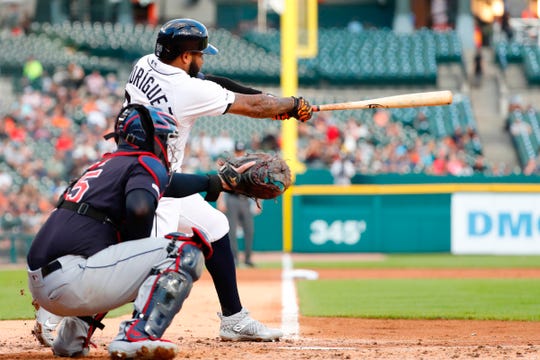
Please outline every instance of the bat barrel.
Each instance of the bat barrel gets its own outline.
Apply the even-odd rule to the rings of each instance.
[[[399,108],[448,105],[452,103],[453,96],[451,91],[447,90],[438,91],[419,93],[414,93],[384,97],[360,101],[355,101],[340,103],[313,105],[312,108],[314,112],[323,111],[361,109],[384,108]]]

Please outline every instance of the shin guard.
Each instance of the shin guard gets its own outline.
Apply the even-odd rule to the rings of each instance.
[[[185,300],[188,296],[190,292],[194,281],[198,280],[202,272],[204,261],[203,254],[199,248],[189,243],[180,243],[176,260],[174,265],[158,274],[156,278],[147,302],[141,312],[136,316],[136,320],[127,332],[128,339],[135,341],[142,336],[152,339],[159,339],[171,323],[174,317],[180,310]]]

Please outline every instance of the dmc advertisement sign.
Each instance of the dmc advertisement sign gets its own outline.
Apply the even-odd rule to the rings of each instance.
[[[506,254],[511,255],[534,254],[540,254],[540,194],[502,193],[454,193],[451,199],[451,251],[455,254]]]

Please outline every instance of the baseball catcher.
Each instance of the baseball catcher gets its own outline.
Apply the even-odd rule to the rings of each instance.
[[[112,358],[138,358],[167,360],[176,357],[177,346],[161,338],[188,296],[194,282],[200,277],[205,259],[211,258],[213,251],[206,232],[193,226],[190,233],[171,233],[162,237],[150,237],[158,201],[162,196],[181,197],[206,191],[209,198],[217,198],[221,190],[232,191],[243,189],[248,177],[243,177],[242,172],[257,163],[249,162],[237,168],[229,166],[227,176],[238,179],[237,183],[223,181],[220,174],[202,175],[171,173],[168,155],[169,140],[175,138],[178,132],[177,121],[168,114],[150,106],[130,105],[120,110],[113,134],[118,146],[116,151],[105,155],[68,186],[33,241],[27,257],[29,290],[40,307],[63,318],[59,324],[52,348],[55,355],[69,357],[85,356],[88,352],[94,329],[102,327],[101,321],[107,312],[132,301],[134,305],[133,317],[122,322],[117,337],[108,345]]]

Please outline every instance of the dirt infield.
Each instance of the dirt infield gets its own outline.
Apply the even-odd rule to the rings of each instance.
[[[182,310],[165,335],[180,346],[179,359],[310,359],[540,359],[540,322],[463,321],[449,320],[387,320],[319,318],[299,318],[300,336],[272,343],[236,343],[222,342],[217,338],[219,322],[215,313],[219,307],[210,277],[205,273],[200,281],[196,283]],[[259,269],[238,269],[240,291],[244,304],[251,312],[253,316],[269,325],[279,327],[281,322],[281,272],[277,270]],[[416,270],[365,270],[343,271],[326,270],[319,272],[319,278],[337,278],[474,277],[500,277],[509,278],[540,277],[540,270]],[[50,349],[43,348],[29,335],[34,321],[2,321],[0,336],[0,359],[59,359],[52,355]],[[105,319],[106,329],[97,332],[93,339],[97,346],[89,355],[87,359],[108,359],[107,344],[114,336],[121,318]]]

